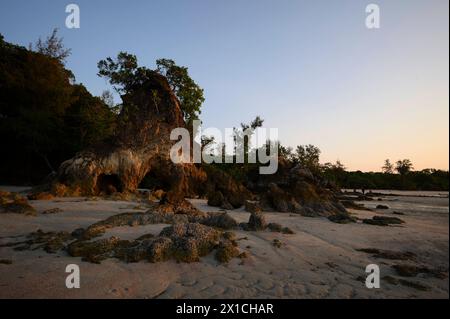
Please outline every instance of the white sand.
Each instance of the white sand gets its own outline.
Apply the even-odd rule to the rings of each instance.
[[[437,199],[432,203],[412,203],[410,198],[406,203],[399,199],[388,202],[374,202],[370,204],[402,205],[405,216],[398,216],[407,222],[403,227],[383,227],[361,224],[335,224],[323,218],[311,218],[285,213],[265,213],[269,222],[276,222],[295,230],[295,235],[286,235],[267,231],[259,232],[236,231],[237,235],[240,249],[248,252],[249,258],[243,260],[235,259],[228,264],[219,264],[212,255],[201,258],[201,262],[188,264],[171,261],[156,263],[141,262],[128,264],[115,259],[107,259],[101,265],[82,262],[80,258],[69,257],[65,253],[49,254],[41,250],[31,251],[15,251],[11,248],[0,248],[0,259],[11,259],[13,263],[9,265],[0,264],[0,298],[266,298],[449,298],[449,280],[420,276],[408,280],[422,283],[430,287],[429,292],[399,285],[395,286],[382,280],[380,289],[368,289],[363,282],[356,280],[357,276],[365,276],[365,266],[374,262],[381,268],[381,277],[396,274],[389,266],[401,262],[374,258],[362,252],[357,252],[355,248],[374,248],[415,252],[418,256],[418,262],[431,268],[444,267],[448,275],[449,253],[448,199]],[[136,203],[117,201],[86,201],[81,198],[66,198],[49,201],[30,201],[39,212],[51,208],[60,207],[64,212],[48,215],[39,214],[35,217],[28,217],[12,214],[0,214],[0,244],[16,240],[5,236],[25,235],[38,229],[46,231],[69,231],[86,226],[115,214],[132,211]],[[132,239],[147,233],[157,234],[165,225],[112,228],[105,236],[118,236],[124,239]],[[67,289],[65,285],[65,266],[72,263],[79,264],[81,272],[81,289]],[[229,212],[237,221],[248,221],[249,214],[241,210]],[[201,209],[207,211],[218,211],[201,200],[191,200]],[[362,218],[371,216],[376,213],[365,211],[354,211],[355,215]],[[271,241],[276,238],[285,244],[280,248],[274,247]],[[393,216],[390,211],[380,213]]]

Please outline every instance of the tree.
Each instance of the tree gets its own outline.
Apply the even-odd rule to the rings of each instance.
[[[412,162],[408,159],[404,159],[396,162],[396,166],[395,170],[402,176],[406,175],[407,174],[411,171],[413,170],[413,166]]]
[[[323,174],[327,179],[332,181],[337,185],[341,186],[343,183],[345,178],[346,172],[346,168],[344,164],[342,164],[338,159],[335,164],[329,163],[325,163],[325,164],[321,166],[321,169]]]
[[[394,166],[390,161],[389,159],[386,159],[383,166],[382,167],[382,172],[386,174],[392,174],[394,170]]]
[[[292,161],[294,155],[293,154],[293,148],[289,146],[287,147],[283,146],[279,141],[278,146],[278,151],[279,157],[284,159],[287,161]]]
[[[264,121],[260,116],[256,116],[254,120],[248,124],[241,123],[241,129],[233,128],[235,141],[236,145],[235,154],[236,156],[239,152],[243,152],[244,158],[244,163],[248,163],[249,146],[249,142],[251,137],[254,133],[257,128],[262,126]]]
[[[307,168],[311,171],[316,173],[319,171],[320,167],[319,161],[321,152],[319,148],[313,145],[309,144],[310,145],[301,145],[297,146],[294,157],[294,161],[302,166],[302,167]]]
[[[183,112],[183,115],[186,123],[190,124],[192,120],[198,119],[201,112],[201,106],[204,101],[203,89],[198,86],[189,75],[187,67],[177,66],[173,60],[167,59],[158,59],[156,62],[157,67],[156,71],[166,77],[173,91],[180,101],[180,105]]]
[[[138,67],[137,56],[124,52],[120,52],[115,60],[110,57],[98,62],[99,76],[108,78],[110,82],[118,93],[124,94],[129,93],[144,83],[150,76],[152,72],[157,72],[162,75],[165,76],[172,90],[179,100],[184,119],[187,125],[190,125],[192,121],[198,118],[201,106],[204,101],[203,90],[193,80],[189,75],[187,67],[177,66],[173,60],[167,59],[158,59],[156,62],[157,66],[157,70],[152,70],[145,67]]]
[[[54,27],[52,34],[46,38],[44,42],[40,37],[34,46],[36,47],[35,51],[53,58],[57,59],[61,64],[65,64],[66,59],[71,55],[71,49],[65,48],[63,42],[63,38],[59,38],[57,35],[58,29]],[[30,49],[32,50],[33,46],[30,43]]]
[[[215,148],[215,140],[214,136],[210,136],[202,135],[201,138],[201,150],[202,154],[203,152],[208,154],[211,156],[213,155]]]
[[[92,96],[82,84],[73,85],[73,91],[72,95],[73,99],[71,104],[67,109],[64,116],[65,120],[65,133],[67,136],[67,145],[72,147],[69,152],[73,154],[91,145],[95,145],[108,137],[112,136],[115,128],[116,120],[115,112],[106,104],[102,98]]]
[[[138,67],[137,56],[125,52],[119,52],[115,61],[110,57],[107,58],[98,62],[98,76],[108,78],[110,83],[118,93],[123,94],[130,93],[135,85],[145,81],[147,78],[146,73],[150,71],[150,70],[144,67]]]
[[[100,98],[103,102],[111,111],[112,112],[117,115],[120,113],[121,109],[121,105],[116,105],[114,101],[114,97],[111,91],[107,90],[104,90]]]

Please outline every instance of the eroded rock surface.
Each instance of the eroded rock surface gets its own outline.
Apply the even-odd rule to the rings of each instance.
[[[52,192],[67,195],[93,195],[104,194],[108,195],[118,192],[135,192],[143,178],[149,173],[163,184],[168,192],[167,199],[172,202],[181,200],[185,197],[198,193],[198,187],[203,185],[206,180],[206,175],[203,170],[190,163],[175,164],[170,160],[171,148],[176,141],[170,141],[170,132],[176,128],[186,128],[178,100],[172,91],[165,77],[155,72],[148,80],[130,93],[122,96],[123,108],[119,116],[117,133],[108,141],[79,153],[73,158],[62,163],[59,169],[57,179],[52,188]],[[152,92],[156,92],[158,99],[153,98]]]

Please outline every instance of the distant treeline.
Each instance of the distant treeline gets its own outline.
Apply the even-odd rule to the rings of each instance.
[[[440,170],[427,169],[420,171],[412,171],[405,175],[377,172],[365,172],[357,171],[349,172],[345,171],[337,175],[331,172],[325,173],[325,176],[336,183],[340,187],[346,189],[387,189],[410,190],[443,191],[449,191],[449,172]]]
[[[338,188],[351,189],[387,189],[410,190],[449,191],[449,171],[438,170],[434,169],[426,169],[419,171],[414,171],[412,162],[408,159],[399,160],[394,164],[387,158],[381,168],[381,172],[347,171],[343,163],[336,161],[336,163],[320,164],[320,149],[313,145],[299,145],[294,151],[292,148],[280,146],[279,155],[286,160],[298,164],[308,169],[317,176],[321,177],[330,184]]]

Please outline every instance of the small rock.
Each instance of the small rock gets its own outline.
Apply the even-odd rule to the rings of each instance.
[[[215,257],[218,261],[222,263],[226,263],[230,261],[233,258],[239,256],[239,252],[238,248],[229,241],[223,241],[225,242],[220,242],[219,247],[218,247],[216,252]]]
[[[218,207],[222,206],[224,202],[224,198],[223,194],[219,191],[218,191],[208,194],[208,199],[207,203],[209,206],[213,206]]]
[[[242,252],[242,253],[238,255],[238,258],[242,259],[247,258],[248,258],[248,253],[246,252]]]
[[[256,230],[254,231],[263,230],[267,227],[267,225],[264,214],[260,212],[258,213],[251,213],[248,224],[248,228],[251,230]]]
[[[273,245],[274,246],[278,248],[281,248],[283,244],[282,243],[281,241],[277,239],[273,239],[272,243]]]
[[[202,224],[209,226],[216,227],[224,229],[231,229],[237,227],[237,223],[229,214],[225,212],[226,213],[210,213],[209,217],[202,221]]]
[[[389,226],[389,224],[387,222],[380,220],[366,219],[364,219],[361,221],[365,224],[380,226]]]
[[[416,254],[412,252],[408,251],[404,252],[400,252],[389,250],[383,250],[375,248],[363,248],[361,249],[355,249],[358,251],[364,252],[372,255],[373,257],[377,258],[381,258],[395,260],[412,260],[416,258]]]
[[[404,222],[404,221],[396,217],[380,216],[373,216],[372,220],[379,220],[387,222],[389,224],[403,224]]]
[[[276,223],[269,223],[267,226],[271,231],[276,232],[281,232],[283,228],[280,224]]]
[[[404,221],[396,217],[380,216],[373,216],[372,219],[365,219],[364,218],[363,223],[368,224],[382,226],[388,226],[391,224],[402,224],[405,222]]]
[[[234,208],[229,202],[227,199],[224,199],[222,204],[221,207],[222,209],[227,210],[233,210]]]
[[[28,195],[28,199],[33,200],[50,200],[54,199],[54,197],[51,193],[47,192],[39,192],[41,193],[36,193]]]
[[[338,214],[332,215],[328,217],[329,220],[335,223],[343,224],[352,223],[356,222],[356,219],[348,214],[349,213],[342,213]]]
[[[63,212],[63,210],[59,208],[52,208],[54,209],[49,209],[42,212],[42,214],[52,214],[59,213]]]
[[[281,226],[280,224],[276,223],[270,223],[266,226],[273,232],[277,232],[287,234],[294,234],[294,233],[290,228]]]
[[[419,274],[421,273],[434,277],[441,279],[444,279],[448,276],[442,271],[441,271],[434,269],[430,269],[424,266],[419,266],[404,264],[399,264],[397,265],[393,265],[392,268],[396,271],[399,276],[406,277],[415,277]]]

